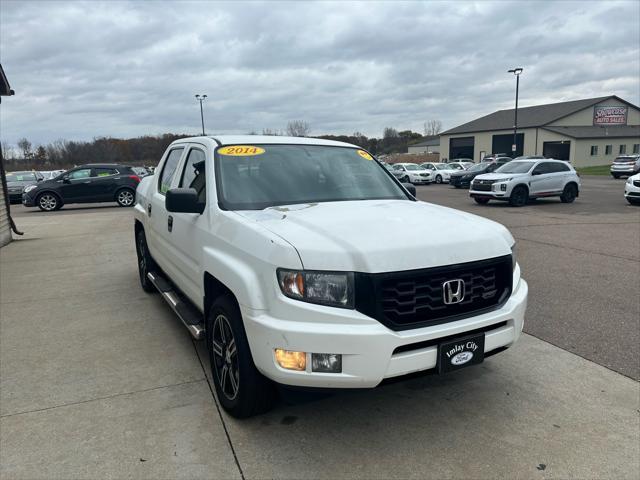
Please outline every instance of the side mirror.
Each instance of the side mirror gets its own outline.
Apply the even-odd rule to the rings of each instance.
[[[199,202],[196,190],[192,188],[174,188],[176,189],[171,189],[166,192],[165,205],[167,211],[177,213],[195,213],[202,214],[204,210],[205,204]]]
[[[68,184],[71,183],[70,178],[67,176],[66,176],[62,178],[63,183],[64,183]]]
[[[402,186],[414,197],[416,197],[416,189],[414,185],[410,183],[402,183]]]
[[[38,177],[37,180],[37,182],[40,182],[44,181],[44,178],[40,177]]]

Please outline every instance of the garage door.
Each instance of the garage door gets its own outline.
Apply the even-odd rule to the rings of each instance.
[[[449,148],[449,159],[462,158],[474,158],[474,151],[475,137],[461,137],[459,138],[451,138]]]
[[[516,136],[516,151],[512,152],[513,138],[513,134],[507,134],[493,135],[492,140],[492,153],[497,154],[501,153],[514,158],[523,155],[524,133],[518,133]]]
[[[543,142],[543,155],[547,158],[551,158],[561,160],[569,161],[570,153],[570,141],[555,141],[551,142]]]

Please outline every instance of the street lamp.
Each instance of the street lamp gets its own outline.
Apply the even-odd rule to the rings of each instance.
[[[523,72],[523,68],[519,67],[507,71],[509,73],[513,73],[516,77],[516,86],[515,109],[514,132],[512,148],[512,152],[514,153],[516,152],[517,138],[517,126],[518,104],[519,82],[519,75]]]
[[[202,128],[202,134],[204,137],[205,133],[204,123],[203,112],[203,102],[207,97],[206,93],[205,95],[196,94],[195,97],[200,103],[201,116]]]

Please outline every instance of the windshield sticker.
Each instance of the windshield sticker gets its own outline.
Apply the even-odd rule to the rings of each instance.
[[[367,152],[363,150],[357,150],[358,155],[367,160],[373,160],[373,157]]]
[[[222,155],[233,156],[250,156],[261,155],[265,153],[265,149],[259,147],[253,146],[240,145],[238,146],[231,146],[225,147],[218,149],[218,153]]]

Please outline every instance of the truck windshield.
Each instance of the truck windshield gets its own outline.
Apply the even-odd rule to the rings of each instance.
[[[215,169],[219,203],[222,208],[230,210],[256,210],[278,205],[324,202],[381,199],[410,199],[386,170],[374,160],[367,152],[353,148],[310,145],[252,145],[223,147],[216,150]]]

